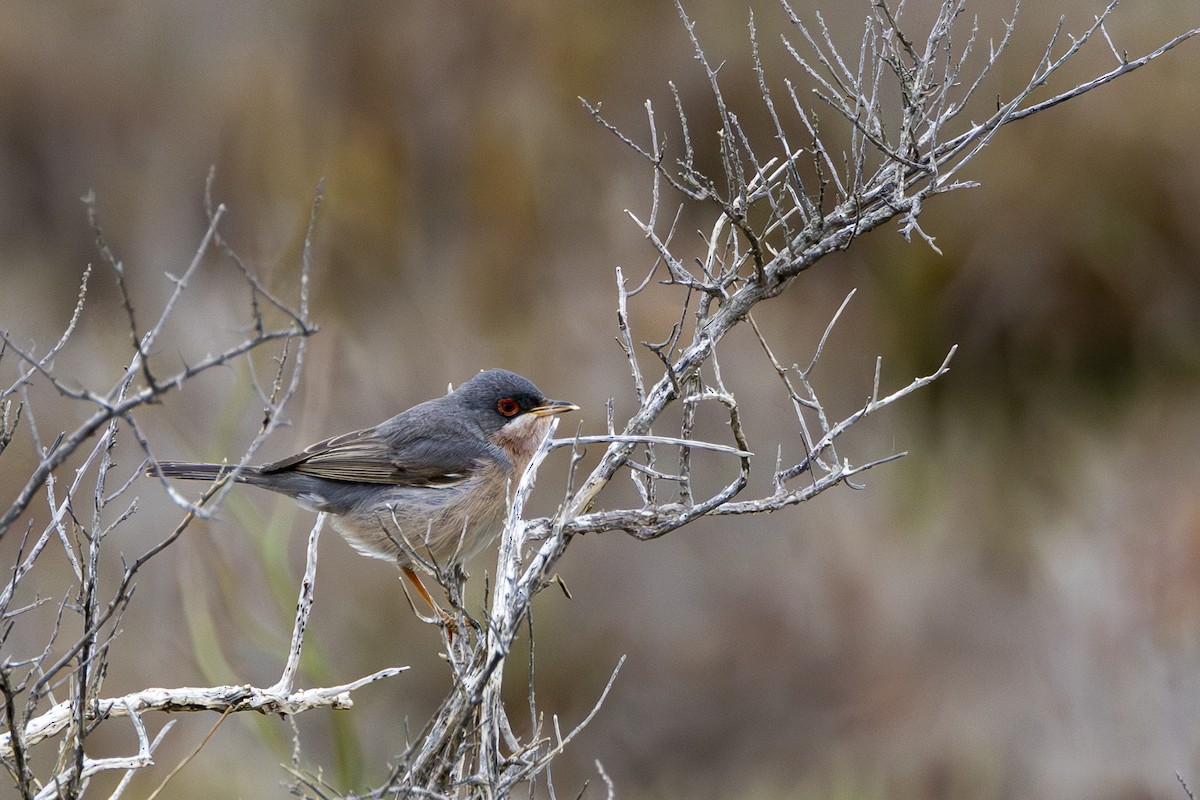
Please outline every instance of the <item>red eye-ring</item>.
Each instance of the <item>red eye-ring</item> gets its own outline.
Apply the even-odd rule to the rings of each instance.
[[[516,415],[520,409],[519,404],[512,398],[503,398],[497,402],[497,409],[500,414],[506,417],[511,417]]]

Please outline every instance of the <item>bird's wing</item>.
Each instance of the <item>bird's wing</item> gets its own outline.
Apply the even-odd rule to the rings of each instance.
[[[405,442],[390,441],[376,429],[367,429],[341,435],[313,444],[300,453],[260,468],[264,474],[292,471],[328,480],[361,483],[424,486],[447,486],[460,482],[470,476],[486,456],[482,449],[460,441],[426,438]]]

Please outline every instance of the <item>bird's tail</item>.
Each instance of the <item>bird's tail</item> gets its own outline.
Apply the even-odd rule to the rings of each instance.
[[[156,467],[153,463],[147,467],[147,474],[156,476],[160,470],[163,477],[193,480],[214,481],[233,471],[233,466],[228,464],[197,463],[179,462],[158,462]],[[260,472],[257,467],[243,467],[236,478],[240,482],[252,482],[254,477],[258,476]]]

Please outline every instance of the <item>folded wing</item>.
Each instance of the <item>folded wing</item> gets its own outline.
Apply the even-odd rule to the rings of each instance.
[[[465,444],[461,439],[454,441],[426,438],[405,442],[390,441],[376,429],[367,429],[337,436],[314,444],[293,456],[261,467],[262,474],[294,472],[328,480],[357,483],[424,486],[450,486],[464,481],[490,457],[496,457],[480,445]]]

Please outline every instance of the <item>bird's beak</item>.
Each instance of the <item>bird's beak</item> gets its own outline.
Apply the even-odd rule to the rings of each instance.
[[[529,409],[528,413],[537,416],[550,416],[580,409],[577,405],[572,402],[548,400],[539,405]]]

